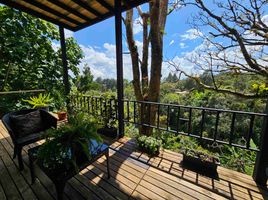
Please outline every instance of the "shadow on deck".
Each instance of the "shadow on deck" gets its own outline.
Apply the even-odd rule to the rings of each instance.
[[[97,199],[174,199],[257,199],[268,199],[268,192],[265,188],[258,187],[250,176],[220,167],[218,169],[219,177],[216,179],[206,177],[189,170],[184,169],[179,165],[182,158],[181,154],[165,150],[157,157],[151,158],[136,151],[135,143],[127,138],[123,138],[119,140],[111,143],[110,158],[111,179],[107,180],[106,166],[105,157],[102,157],[93,164],[89,166],[78,175],[71,179],[66,186],[64,194],[64,199]],[[13,145],[9,136],[4,127],[0,123],[0,199],[45,199],[43,200],[55,199],[56,192],[53,184],[40,170],[36,169],[37,180],[35,184],[31,185],[30,173],[28,166],[28,156],[26,155],[27,149],[38,144],[30,145],[24,148],[23,155],[25,170],[19,173],[17,161],[12,159],[13,151]]]

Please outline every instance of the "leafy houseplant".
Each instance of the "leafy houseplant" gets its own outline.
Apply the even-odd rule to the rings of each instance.
[[[184,165],[196,168],[199,171],[204,173],[205,174],[209,173],[210,174],[216,174],[217,172],[217,166],[220,164],[219,159],[218,157],[205,153],[204,152],[192,149],[186,149],[183,153],[183,165]]]
[[[116,113],[117,107],[116,103],[112,104],[112,100],[113,101],[115,102],[115,98],[113,95],[110,100],[108,104],[104,99],[103,102],[104,108],[100,119],[102,126],[102,127],[97,130],[98,133],[111,137],[117,137],[117,128],[115,127],[116,125]]]
[[[187,168],[202,174],[215,177],[216,175],[217,177],[217,166],[221,164],[218,157],[204,150],[199,149],[198,145],[186,140],[187,141],[181,141],[185,144],[181,144],[184,145],[182,149],[183,158],[182,163],[183,167]]]
[[[146,153],[151,156],[158,155],[161,145],[161,140],[159,140],[153,137],[149,136],[146,136],[144,135],[137,138],[137,142],[138,146],[141,151]]]
[[[29,103],[32,107],[33,108],[42,108],[46,110],[48,110],[49,103],[50,104],[53,100],[53,98],[51,98],[49,93],[47,94],[43,94],[41,93],[36,97],[37,96],[31,97],[28,99],[21,99],[25,102]]]
[[[42,162],[42,167],[55,170],[55,173],[63,168],[68,170],[77,169],[77,164],[85,159],[89,159],[91,155],[89,150],[93,144],[92,141],[93,140],[100,142],[101,140],[100,136],[96,133],[96,122],[84,113],[79,113],[74,116],[70,116],[68,120],[68,124],[63,125],[57,129],[52,129],[47,132],[46,136],[46,140],[44,144],[40,146],[37,157],[39,162]]]

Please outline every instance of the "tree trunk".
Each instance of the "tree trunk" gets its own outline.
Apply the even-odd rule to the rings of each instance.
[[[132,62],[133,84],[136,100],[141,101],[158,102],[159,100],[162,65],[163,49],[163,36],[165,27],[166,19],[168,12],[168,0],[152,0],[149,5],[149,13],[143,13],[139,7],[138,12],[142,19],[143,33],[143,39],[142,60],[140,61],[137,47],[134,39],[133,30],[133,10],[129,10],[126,15],[125,25],[126,29],[128,46],[130,51]],[[156,114],[157,110],[157,106],[143,103],[138,107],[139,113],[140,123],[144,125],[139,128],[140,134],[151,135],[153,130],[147,125],[155,125]],[[151,45],[151,64],[150,81],[148,74],[148,62],[149,42]],[[148,28],[150,25],[150,33]],[[150,23],[147,22],[150,18]]]

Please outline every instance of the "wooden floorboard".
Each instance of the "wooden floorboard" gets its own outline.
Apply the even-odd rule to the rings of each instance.
[[[131,199],[132,200],[165,199],[169,200],[174,199],[181,199],[192,200],[199,199],[203,200],[220,199],[268,199],[268,191],[264,188],[258,187],[250,176],[244,174],[220,167],[218,171],[219,175],[218,179],[202,176],[194,172],[181,167],[180,162],[182,158],[181,154],[167,150],[162,151],[158,157],[151,158],[140,152],[136,151],[136,147],[134,142],[126,137],[112,143],[110,153],[110,166],[111,178],[107,180],[106,158],[103,156],[72,179],[68,181],[64,193],[64,200],[83,200],[87,199],[92,200],[114,200],[118,199],[125,200]],[[23,160],[25,168],[21,173],[18,169],[17,159],[13,160],[13,144],[10,137],[0,122],[0,200],[21,199],[35,199],[48,200],[56,199],[56,193],[54,185],[40,169],[36,168],[37,181],[31,185],[31,181],[27,151],[28,149],[43,142],[40,142],[26,146],[23,150]]]

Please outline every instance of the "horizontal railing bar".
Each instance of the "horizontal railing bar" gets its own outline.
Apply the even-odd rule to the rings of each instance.
[[[259,151],[258,147],[254,148],[250,147],[250,139],[253,137],[254,119],[256,116],[263,117],[265,120],[268,115],[263,113],[246,112],[240,111],[229,110],[210,108],[190,106],[186,106],[175,104],[170,104],[155,102],[143,101],[139,101],[123,99],[124,105],[126,108],[127,114],[126,119],[124,116],[123,122],[128,123],[134,124],[138,126],[148,127],[162,131],[189,136],[198,139],[207,141],[214,142],[244,149],[258,152]],[[103,104],[106,104],[107,99],[113,102],[114,107],[112,108],[110,104],[111,111],[116,112],[116,120],[117,118],[117,113],[116,106],[118,102],[117,99],[86,95],[71,95],[71,97],[78,108],[82,109],[80,110],[86,109],[86,104],[85,97],[91,105],[91,114],[97,116],[101,116],[103,111],[102,108]],[[233,138],[236,126],[235,121],[237,115],[244,115],[251,119],[249,124],[250,126],[246,139],[246,144],[240,145],[237,139],[240,138]],[[151,107],[153,104],[157,109],[156,124],[154,125],[150,122],[144,122],[139,120],[139,107],[145,104],[145,107]],[[218,132],[218,128],[220,121],[220,113],[222,117],[222,113],[230,114],[231,119],[230,124],[230,134],[228,138],[224,137],[217,138]],[[170,124],[171,115],[173,116],[173,109],[186,109],[182,111],[190,114],[185,117],[185,116],[178,114],[177,119],[179,124],[181,119],[185,119],[186,126],[183,130],[179,130],[179,126],[175,131]],[[204,129],[206,119],[205,118],[205,114],[208,114],[210,111],[216,114],[216,121],[214,125],[215,130],[213,136],[202,135]],[[203,112],[197,115],[202,115],[201,120],[201,128],[197,134],[192,134],[193,130],[192,123],[193,114],[195,110],[199,110]],[[161,124],[159,119],[160,115],[166,116],[165,123]],[[134,108],[133,112],[130,113],[130,107],[133,106]],[[163,111],[160,111],[162,107]],[[150,108],[149,111],[150,114]]]
[[[148,104],[153,104],[157,105],[170,106],[175,108],[178,107],[185,108],[189,109],[189,108],[201,110],[212,111],[216,112],[218,111],[223,112],[227,112],[241,114],[253,115],[260,116],[268,117],[268,114],[262,113],[247,112],[243,111],[229,110],[221,109],[211,108],[203,107],[189,106],[176,104],[164,103],[156,102],[144,101],[128,100],[124,99],[123,101],[125,102],[129,101],[130,102],[134,102]]]
[[[151,104],[167,106],[176,107],[174,108],[178,107],[190,109],[190,108],[194,109],[210,111],[218,112],[216,111],[223,112],[228,113],[226,112],[233,113],[249,115],[253,115],[257,116],[268,117],[268,114],[262,113],[249,112],[241,111],[231,110],[225,109],[209,108],[205,107],[189,106],[177,104],[163,103],[157,102],[143,101],[139,101],[133,100],[123,99],[123,102],[134,102],[147,104]],[[86,95],[81,95],[81,97],[83,96],[95,98],[99,98],[100,99],[104,97],[102,97]]]
[[[46,90],[45,89],[38,89],[34,90],[24,90],[12,91],[0,92],[0,95],[16,94],[31,93],[46,92]]]

